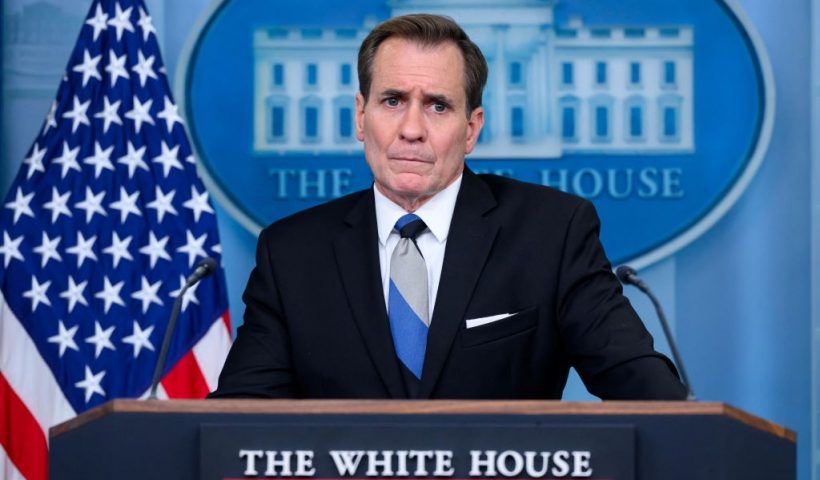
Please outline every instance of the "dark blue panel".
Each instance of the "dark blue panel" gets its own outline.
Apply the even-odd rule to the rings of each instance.
[[[677,135],[676,108],[674,107],[665,107],[663,110],[663,135],[666,137],[674,137]]]
[[[344,138],[352,137],[352,108],[344,107],[339,109],[339,135]]]
[[[284,136],[284,108],[280,106],[274,106],[271,111],[271,135],[275,138],[280,138]]]
[[[317,136],[318,132],[318,108],[314,107],[305,107],[305,136],[309,138],[313,138]]]
[[[307,64],[307,85],[317,85],[317,80],[318,68],[316,64]]]
[[[599,106],[595,108],[595,136],[600,138],[604,138],[608,136],[609,129],[608,128],[608,108],[604,106]]]
[[[640,137],[642,134],[642,108],[638,106],[630,107],[629,115],[630,114],[629,120],[630,136],[635,137]]]
[[[575,138],[576,134],[575,129],[575,107],[563,107],[562,112],[562,134],[564,138],[570,139]]]
[[[596,84],[605,84],[607,81],[607,64],[604,62],[596,62]]]
[[[276,86],[280,86],[284,85],[284,66],[281,64],[275,64],[273,67],[273,84]]]
[[[573,64],[569,62],[563,62],[562,65],[562,79],[563,83],[569,85],[573,83]]]
[[[519,138],[524,135],[524,115],[523,108],[519,107],[513,107],[511,110],[511,133],[512,137]]]

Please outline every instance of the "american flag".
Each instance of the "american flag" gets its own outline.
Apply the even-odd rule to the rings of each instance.
[[[206,190],[197,175],[195,161],[178,108],[169,89],[152,20],[141,0],[94,0],[49,112],[5,199],[0,217],[0,474],[5,478],[47,478],[47,428],[116,397],[141,397],[147,393],[174,298],[200,258],[211,256],[219,260],[221,251],[214,212]],[[214,386],[231,341],[224,276],[222,269],[186,292],[160,390],[160,397],[180,398],[203,397]]]

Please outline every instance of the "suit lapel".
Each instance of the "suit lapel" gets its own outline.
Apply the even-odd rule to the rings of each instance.
[[[479,275],[485,264],[499,227],[497,223],[484,215],[496,205],[494,197],[486,185],[466,167],[450,227],[436,302],[428,336],[428,341],[420,388],[420,398],[429,398],[449,354],[454,338],[460,327]]]
[[[345,219],[348,228],[338,235],[334,242],[337,263],[352,312],[360,333],[363,338],[372,361],[382,379],[391,398],[407,398],[388,323],[382,288],[378,252],[378,238],[376,228],[374,198],[372,190],[364,194]]]

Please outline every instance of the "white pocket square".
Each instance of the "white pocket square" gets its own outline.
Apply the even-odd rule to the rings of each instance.
[[[468,329],[480,326],[499,321],[517,314],[518,312],[513,313],[506,313],[483,317],[471,319],[466,319],[466,328]]]

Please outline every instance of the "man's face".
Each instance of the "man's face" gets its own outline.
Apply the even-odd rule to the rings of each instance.
[[[381,44],[374,59],[371,86],[367,102],[359,93],[356,98],[356,138],[364,142],[365,156],[374,176],[377,188],[386,196],[409,211],[415,210],[433,195],[450,185],[463,171],[464,155],[472,151],[483,124],[483,108],[477,108],[467,116],[463,57],[457,46],[451,42],[429,47],[398,38],[389,38]]]

